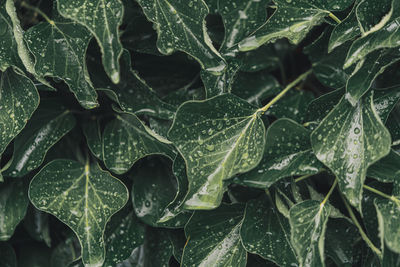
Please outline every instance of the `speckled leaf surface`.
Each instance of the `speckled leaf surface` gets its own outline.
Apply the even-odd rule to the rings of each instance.
[[[291,242],[296,252],[300,266],[325,266],[324,253],[324,247],[326,226],[331,209],[329,205],[320,205],[320,202],[313,200],[307,200],[294,205],[289,212],[289,220],[291,228]]]
[[[15,252],[13,248],[10,244],[1,242],[0,245],[0,256],[2,260],[2,263],[4,267],[17,267],[17,260]]]
[[[98,165],[82,165],[77,162],[69,160],[54,160],[47,165],[35,176],[31,182],[29,190],[29,197],[34,206],[40,210],[47,212],[55,216],[72,229],[79,239],[81,245],[82,259],[85,265],[92,266],[101,266],[105,259],[105,252],[104,235],[105,227],[110,217],[124,206],[128,199],[128,192],[124,184],[107,172],[102,170]]]
[[[35,60],[35,70],[38,76],[44,76],[57,77],[64,80],[74,94],[81,105],[85,108],[89,109],[98,106],[97,99],[97,94],[90,80],[85,61],[85,55],[88,44],[91,38],[91,34],[85,27],[70,21],[65,20],[62,20],[51,23],[43,22],[36,25],[25,32],[24,37],[27,41],[28,47],[34,56]],[[58,58],[58,60],[53,59]]]
[[[13,26],[5,8],[5,1],[0,2],[0,63],[0,71],[4,71],[10,66],[23,66],[18,54],[16,40],[15,42],[13,31]]]
[[[214,47],[212,46],[211,41],[206,31],[205,22],[205,18],[209,11],[207,6],[203,0],[192,1],[180,0],[137,0],[142,7],[148,19],[154,23],[157,30],[158,36],[157,45],[159,50],[164,54],[170,54],[177,50],[185,52],[195,58],[200,64],[202,68],[208,71],[218,73],[224,70],[226,64],[224,60]]]
[[[239,43],[239,49],[243,51],[252,50],[268,42],[271,42],[280,38],[286,38],[294,44],[297,44],[304,39],[308,32],[315,26],[323,22],[324,17],[328,16],[330,11],[337,11],[345,9],[352,4],[353,0],[349,0],[337,1],[329,3],[325,1],[317,0],[308,1],[304,0],[295,0],[291,1],[281,0],[274,0],[277,7],[277,9],[271,17],[249,37]]]
[[[373,94],[371,93],[362,98],[354,107],[343,97],[335,108],[325,117],[317,128],[312,132],[311,139],[312,147],[318,159],[326,165],[337,176],[340,188],[351,204],[359,208],[363,186],[368,166],[372,164],[389,153],[390,149],[390,134],[381,121],[373,105]]]
[[[215,97],[205,101],[189,101],[179,107],[172,126],[168,134],[169,138],[175,145],[184,158],[187,165],[187,171],[189,183],[189,192],[185,204],[185,208],[192,209],[211,209],[219,206],[224,190],[223,181],[239,173],[247,171],[255,167],[260,161],[264,150],[265,138],[265,130],[264,125],[256,109],[240,98],[228,94]]]
[[[291,244],[290,239],[290,227],[288,219],[283,216],[266,196],[249,201],[246,206],[245,213],[240,233],[243,245],[248,252],[260,255],[260,256],[273,262],[280,266],[293,266],[298,264],[296,258],[294,249]]]
[[[116,118],[106,125],[103,134],[103,146],[104,162],[108,169],[117,174],[121,174],[127,172],[137,160],[152,154],[158,154],[170,157],[171,159],[175,157],[175,154],[171,146],[161,142],[147,132],[143,123],[135,115],[127,114],[116,114]]]
[[[122,2],[118,0],[111,1],[99,0],[94,1],[90,0],[76,0],[72,1],[66,0],[57,1],[59,11],[61,15],[83,25],[89,29],[96,38],[98,43],[101,48],[103,64],[107,74],[114,83],[118,83],[120,78],[119,58],[122,53],[122,46],[119,38],[118,27],[122,24],[123,8]]]
[[[48,150],[54,145],[64,136],[73,129],[76,123],[75,117],[71,113],[71,112],[59,104],[48,101],[43,101],[38,109],[34,114],[31,119],[23,130],[14,140],[14,151],[12,163],[5,172],[5,175],[13,177],[21,177],[40,166],[43,162]]]
[[[399,214],[400,208],[399,203],[386,199],[375,199],[374,204],[376,209],[379,225],[380,236],[384,241],[385,245],[391,250],[396,253],[400,253],[400,226],[399,228],[400,220]]]
[[[356,15],[360,31],[361,31],[362,35],[367,35],[372,32],[379,30],[390,17],[392,0],[383,0],[379,1],[363,0],[365,1],[360,1],[358,5],[356,5]]]
[[[36,109],[39,103],[39,96],[35,86],[31,80],[21,73],[9,67],[5,72],[0,72],[0,89],[1,93],[0,104],[0,153],[3,153],[7,146],[20,131],[25,127],[26,123]]]
[[[25,216],[29,202],[26,193],[27,186],[23,181],[17,180],[13,181],[9,180],[0,184],[0,218],[2,218],[0,221],[0,240],[5,241],[11,238],[17,226]]]
[[[246,266],[246,252],[240,240],[240,229],[243,218],[244,205],[239,204],[229,205],[223,204],[217,209],[213,211],[211,216],[204,211],[196,211],[188,223],[185,227],[185,233],[189,240],[184,248],[181,265],[182,267],[191,266],[197,266],[201,267],[212,266],[233,266],[242,267]]]
[[[382,88],[382,90],[374,90],[374,106],[382,121],[382,122],[386,123],[387,120],[392,111],[393,110],[400,99],[400,87],[398,86],[392,86],[394,87],[386,88]]]
[[[296,175],[316,174],[323,166],[316,158],[311,148],[310,137],[311,132],[299,124],[289,119],[280,119],[276,121],[267,129],[265,150],[263,157],[259,165],[249,172],[243,174],[238,177],[241,183],[252,187],[265,188],[269,187],[280,179]]]

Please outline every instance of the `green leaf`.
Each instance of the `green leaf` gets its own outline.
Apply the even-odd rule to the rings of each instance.
[[[169,234],[169,238],[173,248],[173,255],[176,261],[180,263],[182,258],[184,246],[185,246],[186,242],[187,241],[183,230],[178,230],[174,231],[170,231]]]
[[[282,61],[281,55],[279,55],[279,49],[276,49],[274,45],[270,44],[271,45],[266,45],[262,46],[255,50],[245,52],[237,55],[241,62],[242,62],[240,70],[244,72],[255,72],[263,70],[267,71],[271,71],[276,69],[282,65],[281,59]]]
[[[0,240],[3,241],[10,239],[13,234],[16,227],[25,216],[29,202],[26,193],[27,186],[23,181],[19,180],[8,180],[0,185],[0,217],[3,218],[0,222]]]
[[[399,102],[400,98],[400,86],[392,86],[394,87],[387,88],[383,88],[379,90],[374,90],[374,105],[376,110],[380,117],[383,122],[386,122],[393,109],[394,109],[397,103]]]
[[[12,246],[7,243],[3,242],[0,242],[0,257],[2,260],[2,266],[7,267],[17,267],[17,261],[15,252]]]
[[[225,61],[212,45],[209,37],[206,31],[205,22],[205,18],[209,11],[207,6],[203,0],[193,1],[171,0],[137,0],[142,7],[144,12],[148,19],[154,23],[158,34],[157,46],[161,53],[168,55],[172,53],[176,50],[182,51],[188,54],[197,60],[203,69],[212,72],[219,73],[223,71],[226,65]]]
[[[230,266],[245,267],[247,255],[240,239],[240,229],[243,217],[244,206],[240,204],[228,205],[223,204],[214,211],[196,211],[188,223],[185,227],[185,233],[188,238],[188,241],[184,249],[181,265],[182,267],[193,266]]]
[[[73,22],[66,20],[57,20],[59,21],[43,22],[38,24],[30,28],[24,35],[28,45],[29,49],[35,57],[35,70],[38,76],[44,76],[57,77],[65,81],[81,105],[85,108],[90,109],[98,106],[97,95],[90,80],[85,61],[85,55],[87,47],[91,38],[90,32],[85,29],[85,27]]]
[[[123,174],[129,170],[137,160],[152,154],[159,154],[167,156],[173,159],[175,155],[173,148],[169,145],[161,142],[153,136],[149,134],[145,127],[146,127],[135,115],[125,114],[116,114],[116,118],[106,125],[103,134],[103,146],[104,162],[107,168],[117,174]]]
[[[375,199],[374,203],[377,213],[378,220],[379,224],[380,237],[384,240],[385,245],[391,250],[396,253],[400,253],[400,219],[399,215],[400,207],[400,203],[396,202],[386,199]]]
[[[344,90],[342,89],[338,89],[333,91],[332,91],[325,94],[317,98],[310,102],[307,109],[305,121],[309,123],[312,122],[319,124],[325,116],[326,117],[329,113],[337,104],[342,98],[344,94]]]
[[[400,155],[392,149],[391,149],[389,154],[378,161],[369,167],[367,172],[367,176],[373,178],[374,178],[381,182],[392,182],[396,181],[397,177],[398,166],[400,166]]]
[[[94,118],[94,119],[85,120],[81,125],[83,133],[85,136],[88,147],[92,154],[97,158],[101,160],[103,159],[102,137],[100,126],[100,122],[99,119]]]
[[[99,0],[95,1],[83,0],[78,1],[58,0],[57,3],[58,10],[61,15],[85,26],[95,37],[102,51],[102,58],[104,67],[108,75],[114,83],[118,83],[120,78],[119,59],[122,53],[122,46],[119,40],[118,28],[122,24],[123,10],[123,5],[120,0],[109,1]]]
[[[239,43],[239,50],[244,51],[252,50],[264,44],[280,38],[287,38],[292,44],[297,44],[304,39],[307,34],[313,27],[322,23],[325,17],[329,15],[330,11],[339,11],[345,9],[352,4],[353,0],[344,0],[327,3],[326,1],[320,0],[314,0],[310,1],[304,0],[294,0],[290,1],[282,0],[273,0],[277,6],[277,9],[271,17],[249,37]]]
[[[334,109],[325,117],[317,128],[312,132],[311,137],[312,148],[318,159],[328,167],[338,178],[340,189],[353,206],[360,207],[362,189],[368,167],[389,153],[391,141],[390,134],[381,121],[373,105],[373,94],[371,93],[362,98],[354,107],[343,97]]]
[[[360,1],[356,8],[356,15],[357,19],[362,35],[367,35],[372,32],[379,30],[384,24],[390,16],[391,10],[391,6],[392,0],[370,1]]]
[[[12,163],[6,171],[5,175],[13,177],[21,177],[40,166],[43,162],[48,150],[64,136],[74,128],[76,121],[71,112],[57,102],[47,100],[42,103],[22,132],[14,139],[14,151]]]
[[[79,244],[79,242],[77,238],[73,236],[67,238],[58,244],[52,251],[50,259],[51,267],[64,266],[71,266],[70,264],[75,260],[80,251]]]
[[[272,124],[267,130],[264,155],[259,165],[249,172],[243,174],[238,177],[241,183],[249,186],[261,188],[268,188],[280,179],[296,175],[317,174],[323,166],[317,159],[312,150],[310,142],[310,131],[294,121],[287,119],[279,119]]]
[[[139,219],[140,219],[150,226],[158,227],[179,228],[185,225],[191,214],[187,212],[185,213],[181,213],[172,219],[165,222],[159,222],[167,205],[172,201],[173,201],[176,194],[177,187],[175,179],[171,171],[171,164],[165,164],[162,160],[155,160],[148,162],[148,164],[138,169],[132,175],[133,179],[132,194],[132,199],[135,212]]]
[[[289,220],[291,228],[291,241],[296,253],[301,266],[325,266],[324,262],[324,252],[325,232],[327,223],[331,209],[329,205],[320,205],[320,202],[313,200],[306,200],[295,205],[290,209]]]
[[[0,89],[1,93],[0,104],[0,133],[1,131],[0,140],[0,154],[2,154],[8,145],[21,130],[25,127],[26,123],[38,106],[39,102],[39,95],[32,81],[20,72],[9,67],[5,72],[0,72]]]
[[[77,162],[69,160],[54,160],[48,164],[35,176],[31,182],[29,190],[29,197],[34,206],[40,210],[47,212],[55,216],[60,220],[71,228],[78,237],[82,247],[82,259],[85,265],[90,266],[101,266],[105,259],[105,252],[104,235],[105,227],[110,217],[124,206],[128,199],[128,192],[124,184],[106,172],[99,168],[98,164],[88,165],[90,164],[82,165]]]
[[[49,222],[49,215],[34,208],[30,205],[25,216],[23,223],[25,230],[29,233],[31,237],[38,241],[44,241],[48,247],[51,247],[51,240]]]
[[[211,209],[219,206],[224,190],[223,181],[239,173],[248,171],[257,166],[261,159],[264,150],[265,138],[265,128],[259,114],[255,108],[241,99],[229,94],[215,97],[205,101],[189,101],[180,106],[177,112],[172,126],[168,134],[170,140],[174,143],[186,162],[189,185],[189,190],[184,207],[188,209]]]
[[[298,264],[296,258],[294,249],[290,242],[290,226],[287,218],[280,214],[272,202],[265,196],[264,196],[257,199],[249,201],[246,206],[245,214],[240,233],[243,245],[248,252],[257,254],[264,258],[273,262],[280,266],[294,266]]]

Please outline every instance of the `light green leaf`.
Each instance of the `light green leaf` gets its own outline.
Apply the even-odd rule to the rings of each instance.
[[[258,111],[248,103],[233,95],[225,94],[203,101],[189,101],[180,106],[177,112],[172,126],[168,134],[170,140],[174,143],[186,162],[189,185],[189,190],[184,207],[188,209],[211,209],[219,206],[224,190],[223,181],[239,173],[248,171],[257,166],[261,159],[264,150],[265,138],[265,128]]]
[[[181,265],[182,267],[193,266],[205,267],[212,266],[230,266],[245,267],[247,255],[240,239],[240,229],[243,217],[244,206],[241,204],[227,205],[223,203],[220,207],[212,211],[196,211],[188,223],[185,227],[185,233],[189,240],[184,248]]]
[[[240,233],[243,245],[248,252],[260,255],[260,256],[273,262],[280,266],[297,266],[298,262],[297,262],[294,249],[290,242],[290,226],[287,218],[280,214],[279,212],[270,200],[265,195],[264,197],[249,201],[246,206],[245,214]]]
[[[312,148],[318,159],[322,162],[337,176],[340,189],[354,207],[360,208],[362,189],[368,167],[389,153],[391,142],[390,134],[381,121],[373,105],[373,94],[369,93],[357,102],[356,106],[352,106],[344,96],[334,109],[325,117],[317,128],[312,132],[311,137]]]
[[[287,119],[278,119],[267,129],[266,140],[264,155],[259,165],[252,170],[239,176],[240,183],[249,186],[261,188],[267,188],[282,178],[298,175],[314,174],[318,173],[323,166],[316,158],[312,150],[310,142],[310,131],[294,121]]]
[[[3,153],[7,146],[21,130],[25,127],[26,123],[38,106],[39,102],[39,95],[32,81],[24,75],[16,70],[9,68],[4,72],[0,72],[0,89],[1,93],[0,104],[0,154]]]
[[[324,253],[325,231],[330,212],[330,205],[320,205],[320,202],[313,200],[306,200],[295,205],[290,209],[289,220],[291,228],[291,241],[296,253],[301,266],[325,266]]]
[[[10,244],[4,242],[0,242],[0,259],[1,257],[3,267],[17,267],[17,261],[15,252],[13,248]]]
[[[379,228],[380,236],[382,240],[389,249],[396,253],[400,253],[400,219],[399,215],[400,209],[400,203],[396,202],[386,199],[375,199],[374,203],[377,213]]]
[[[31,182],[29,190],[29,197],[33,205],[40,210],[47,212],[55,216],[60,220],[71,228],[77,236],[81,244],[82,260],[86,266],[101,266],[105,259],[105,252],[104,235],[105,227],[110,217],[124,206],[128,199],[128,191],[124,184],[117,179],[101,169],[97,164],[89,165],[90,164],[82,165],[77,162],[69,160],[54,160],[48,164],[35,176]]]
[[[35,70],[38,76],[43,76],[57,77],[64,80],[79,102],[85,108],[93,108],[98,106],[97,99],[97,94],[90,80],[85,61],[85,56],[87,47],[92,36],[84,27],[76,23],[66,20],[58,20],[60,21],[43,22],[31,27],[24,35],[30,50],[33,54],[35,58]]]
[[[218,73],[222,72],[225,68],[226,64],[224,60],[212,45],[211,41],[206,31],[205,18],[209,11],[207,6],[203,0],[192,1],[180,0],[137,0],[142,7],[144,12],[148,19],[154,23],[157,30],[158,36],[157,45],[161,53],[168,55],[172,53],[176,50],[182,51],[194,57],[200,64],[202,68],[208,71]]]
[[[25,216],[29,202],[26,193],[27,185],[23,181],[19,180],[9,180],[0,184],[0,218],[3,218],[0,221],[0,240],[3,241],[10,239],[13,234],[15,229],[20,222]]]
[[[337,11],[345,9],[352,4],[353,0],[344,0],[332,2],[328,2],[323,0],[313,0],[309,1],[305,0],[294,0],[290,1],[284,0],[273,0],[277,6],[277,9],[271,17],[249,37],[248,37],[239,43],[239,50],[246,51],[255,49],[264,44],[280,38],[286,38],[295,45],[302,41],[309,31],[315,26],[323,22],[325,17],[329,15],[330,11]]]
[[[122,46],[119,38],[118,27],[122,24],[123,10],[123,5],[120,0],[107,1],[103,0],[98,0],[94,1],[90,0],[71,1],[65,0],[58,0],[57,3],[58,10],[61,15],[83,25],[88,28],[95,37],[102,51],[102,58],[104,67],[108,75],[114,83],[118,83],[120,78],[119,58],[122,53]]]
[[[117,174],[121,174],[127,172],[137,160],[152,154],[159,154],[167,156],[173,159],[175,156],[172,146],[161,142],[147,132],[143,123],[135,115],[127,114],[116,114],[116,118],[106,125],[103,134],[103,148],[104,162],[107,168]]]

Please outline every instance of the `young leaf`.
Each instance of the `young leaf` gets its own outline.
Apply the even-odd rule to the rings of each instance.
[[[104,235],[105,227],[110,217],[124,206],[128,199],[128,191],[124,184],[103,170],[96,164],[91,165],[87,164],[84,166],[77,162],[69,160],[54,160],[45,166],[32,180],[29,189],[29,197],[34,206],[40,210],[47,212],[55,216],[60,220],[71,228],[77,236],[81,244],[82,260],[85,265],[94,266],[101,266],[105,259],[105,252]]]
[[[0,104],[1,107],[0,112],[0,154],[2,154],[8,145],[19,133],[25,126],[28,120],[36,109],[39,103],[39,95],[32,81],[23,74],[12,68],[8,68],[5,72],[0,72],[0,89],[1,93]]]
[[[90,32],[85,29],[85,27],[67,20],[59,20],[40,23],[30,28],[24,35],[30,50],[33,54],[35,58],[35,70],[38,76],[50,76],[60,78],[64,80],[79,102],[83,107],[89,109],[98,106],[97,99],[97,94],[90,80],[85,61],[85,55],[88,44],[91,38]]]
[[[246,206],[245,214],[240,233],[243,245],[248,252],[257,254],[275,263],[280,266],[294,266],[298,264],[296,258],[294,249],[290,242],[290,226],[287,218],[280,214],[272,202],[265,196],[249,201]]]
[[[57,3],[58,10],[61,15],[85,26],[95,37],[101,49],[103,64],[106,72],[114,83],[118,83],[120,78],[119,58],[122,53],[122,46],[119,40],[118,28],[122,24],[123,10],[123,6],[120,0],[108,1],[98,0],[94,1],[88,0],[71,1],[65,0],[58,0]]]
[[[240,183],[254,187],[265,188],[269,187],[280,179],[296,175],[316,174],[323,166],[316,158],[312,150],[310,142],[310,131],[292,120],[286,119],[278,119],[268,128],[266,136],[266,143],[264,155],[259,165],[252,170],[239,176]]]
[[[184,248],[181,265],[182,267],[193,266],[199,266],[203,267],[210,266],[230,266],[245,267],[247,255],[240,239],[240,229],[243,217],[243,212],[244,206],[241,204],[228,205],[222,204],[219,208],[213,211],[207,211],[196,211],[188,223],[185,227],[185,233],[189,240]]]
[[[326,1],[314,0],[313,1],[299,0],[288,1],[284,0],[274,0],[277,6],[277,9],[271,17],[249,37],[239,43],[239,49],[242,51],[252,50],[268,42],[271,42],[280,38],[286,38],[295,45],[302,41],[309,31],[315,26],[323,22],[324,18],[330,14],[330,11],[339,11],[345,9],[352,4],[353,0],[344,0],[327,3]]]
[[[258,165],[261,159],[265,142],[265,128],[259,114],[255,108],[243,100],[230,94],[225,94],[203,101],[189,101],[180,106],[177,112],[172,126],[168,134],[170,140],[176,145],[186,162],[189,184],[189,190],[185,204],[186,209],[212,209],[219,205],[224,191],[223,181],[239,173],[248,171]]]
[[[368,166],[372,164],[389,153],[390,149],[391,139],[390,134],[381,121],[373,105],[373,94],[371,93],[359,100],[355,106],[352,106],[344,96],[334,109],[325,117],[317,128],[312,132],[311,137],[312,148],[318,159],[331,169],[338,179],[340,189],[353,206],[360,207],[362,190]]]
[[[25,216],[29,202],[26,193],[27,186],[23,181],[19,180],[9,180],[0,184],[0,217],[3,218],[0,222],[0,240],[3,241],[10,239],[13,234],[16,227]]]
[[[200,64],[202,68],[210,72],[221,73],[225,68],[226,64],[224,60],[211,44],[211,41],[206,31],[205,22],[205,18],[209,11],[207,6],[203,0],[194,1],[174,0],[137,0],[142,7],[144,12],[148,19],[154,23],[158,34],[157,46],[162,53],[168,55],[172,53],[176,50],[182,51],[194,57]]]
[[[136,161],[146,156],[153,154],[159,154],[167,156],[173,159],[175,156],[173,149],[169,144],[162,143],[146,131],[145,126],[135,115],[127,114],[118,114],[115,119],[106,125],[103,134],[103,146],[104,162],[107,168],[117,174],[122,174],[128,171]]]
[[[325,231],[330,212],[330,205],[320,205],[320,202],[313,200],[307,200],[294,205],[290,210],[289,218],[291,229],[291,242],[296,252],[301,267],[302,266],[325,266],[324,253]]]

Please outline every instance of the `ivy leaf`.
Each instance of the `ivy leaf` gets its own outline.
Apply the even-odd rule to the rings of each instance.
[[[3,218],[0,222],[0,240],[5,241],[11,238],[17,226],[25,216],[29,202],[26,193],[27,185],[23,181],[19,180],[8,180],[0,184],[0,217]]]
[[[369,167],[367,172],[367,176],[376,179],[381,182],[395,182],[397,178],[398,173],[398,167],[400,163],[400,157],[399,153],[398,153],[392,149],[391,149],[389,154],[378,161]]]
[[[380,90],[374,90],[374,106],[382,121],[384,124],[387,120],[392,111],[393,110],[400,99],[400,86],[392,86],[394,87],[387,88],[383,88]]]
[[[373,94],[369,93],[357,102],[356,106],[352,106],[344,96],[334,109],[325,117],[317,128],[312,132],[311,137],[312,148],[318,159],[322,162],[337,176],[340,188],[343,193],[353,206],[359,207],[360,203],[363,185],[368,167],[381,158],[387,155],[390,150],[391,138],[389,133],[381,121],[373,105]]]
[[[87,144],[89,149],[95,157],[101,160],[103,159],[102,135],[101,132],[99,119],[88,119],[90,120],[85,120],[81,125],[83,133],[85,136]]]
[[[239,43],[239,50],[244,51],[252,50],[268,42],[271,42],[280,38],[287,38],[291,43],[296,44],[303,40],[309,31],[315,26],[323,22],[325,17],[329,15],[331,11],[338,11],[343,10],[352,4],[353,0],[345,0],[328,3],[325,1],[315,0],[311,1],[299,0],[288,1],[284,0],[274,0],[277,6],[277,9],[271,17],[249,37],[248,37]]]
[[[244,206],[240,204],[229,205],[223,204],[215,210],[206,212],[204,211],[196,211],[188,223],[185,227],[185,233],[189,240],[184,248],[181,265],[182,267],[193,266],[233,266],[244,267],[246,264],[246,252],[240,240],[240,229],[243,217]]]
[[[264,155],[259,165],[249,172],[243,174],[238,177],[241,183],[249,186],[261,188],[268,188],[280,179],[296,175],[317,174],[323,166],[316,158],[312,150],[310,142],[310,131],[299,124],[289,119],[278,119],[267,129],[266,140]]]
[[[265,128],[258,112],[254,107],[234,95],[226,94],[203,101],[188,101],[178,108],[173,124],[168,134],[170,140],[174,143],[186,162],[189,185],[189,190],[184,207],[188,209],[212,209],[219,205],[224,191],[223,181],[239,173],[248,171],[258,165],[261,159],[265,142]]]
[[[48,150],[64,136],[74,128],[76,121],[71,112],[61,105],[59,103],[47,100],[42,103],[22,132],[14,139],[14,150],[12,163],[6,171],[5,175],[13,177],[21,177],[40,166],[43,162]]]
[[[238,54],[237,56],[242,63],[240,70],[244,72],[257,72],[263,70],[267,71],[271,71],[277,69],[281,64],[282,56],[278,54],[279,49],[276,49],[274,45],[270,44],[271,45],[265,45],[258,48],[258,49]]]
[[[152,154],[159,154],[167,156],[172,159],[176,156],[170,144],[162,143],[153,136],[149,134],[145,127],[146,127],[135,115],[127,114],[116,114],[116,118],[106,125],[103,134],[103,146],[104,162],[107,168],[117,174],[123,174],[129,170],[137,160]]]
[[[383,26],[390,16],[391,10],[391,6],[392,0],[384,0],[380,1],[360,1],[356,8],[356,15],[357,19],[362,35],[367,35],[372,32],[379,30]]]
[[[28,120],[39,105],[39,95],[34,85],[31,80],[17,70],[9,67],[5,72],[0,72],[0,89],[1,93],[0,104],[1,108],[0,109],[0,154],[2,154],[8,145],[19,133],[25,126]]]
[[[97,164],[89,165],[90,164],[82,165],[77,162],[69,160],[54,160],[48,164],[35,176],[31,182],[29,190],[29,197],[33,205],[40,210],[44,211],[53,215],[71,228],[77,236],[81,244],[82,260],[85,265],[96,266],[101,266],[105,259],[105,252],[104,235],[105,227],[110,217],[124,206],[128,199],[128,192],[124,184],[106,172],[99,168]]]
[[[207,6],[203,0],[193,1],[165,0],[137,0],[142,7],[144,12],[148,19],[154,23],[157,30],[158,36],[157,45],[161,53],[168,55],[172,53],[176,50],[182,51],[190,55],[198,61],[203,69],[211,72],[220,73],[223,71],[226,65],[225,61],[212,45],[209,37],[206,31],[205,22],[205,18],[209,11]]]
[[[398,201],[396,202],[386,199],[375,199],[374,204],[376,209],[379,225],[380,236],[382,241],[384,240],[385,245],[391,250],[396,253],[400,253],[400,233],[399,228],[400,221],[399,214],[400,208],[400,204]]]
[[[330,212],[330,205],[320,205],[320,202],[313,200],[306,200],[295,205],[290,209],[289,218],[291,229],[291,241],[296,253],[301,266],[325,266],[324,262],[324,253],[325,231]]]
[[[38,76],[46,76],[57,77],[65,81],[81,105],[85,108],[89,109],[98,106],[97,99],[97,94],[90,80],[85,61],[85,55],[87,47],[91,38],[90,32],[85,29],[85,27],[67,20],[60,20],[58,21],[42,22],[28,29],[24,36],[27,42],[29,49],[33,54],[35,58],[35,70]]]
[[[280,214],[279,212],[270,200],[269,201],[265,195],[264,197],[249,201],[246,206],[245,214],[240,232],[243,245],[248,252],[257,254],[275,263],[280,266],[294,266],[298,264],[296,258],[294,249],[290,242],[290,226],[287,218]],[[260,229],[266,230],[260,232]]]
[[[2,260],[2,263],[4,267],[17,267],[17,261],[15,252],[12,246],[7,243],[3,242],[1,242],[0,245],[0,256]]]
[[[119,74],[120,72],[118,60],[122,53],[122,46],[119,38],[118,27],[122,24],[123,10],[123,6],[120,0],[111,1],[107,2],[102,0],[93,1],[85,0],[74,1],[60,0],[57,3],[57,8],[61,15],[85,26],[95,37],[102,51],[102,58],[104,67],[108,75],[114,83],[118,83],[120,78]]]
[[[6,1],[2,1],[0,4],[0,37],[1,35],[0,44],[0,71],[4,72],[8,67],[13,66],[19,66],[17,67],[23,66],[18,54],[16,41],[14,37],[13,26],[7,13],[6,12],[6,6],[5,8]]]

